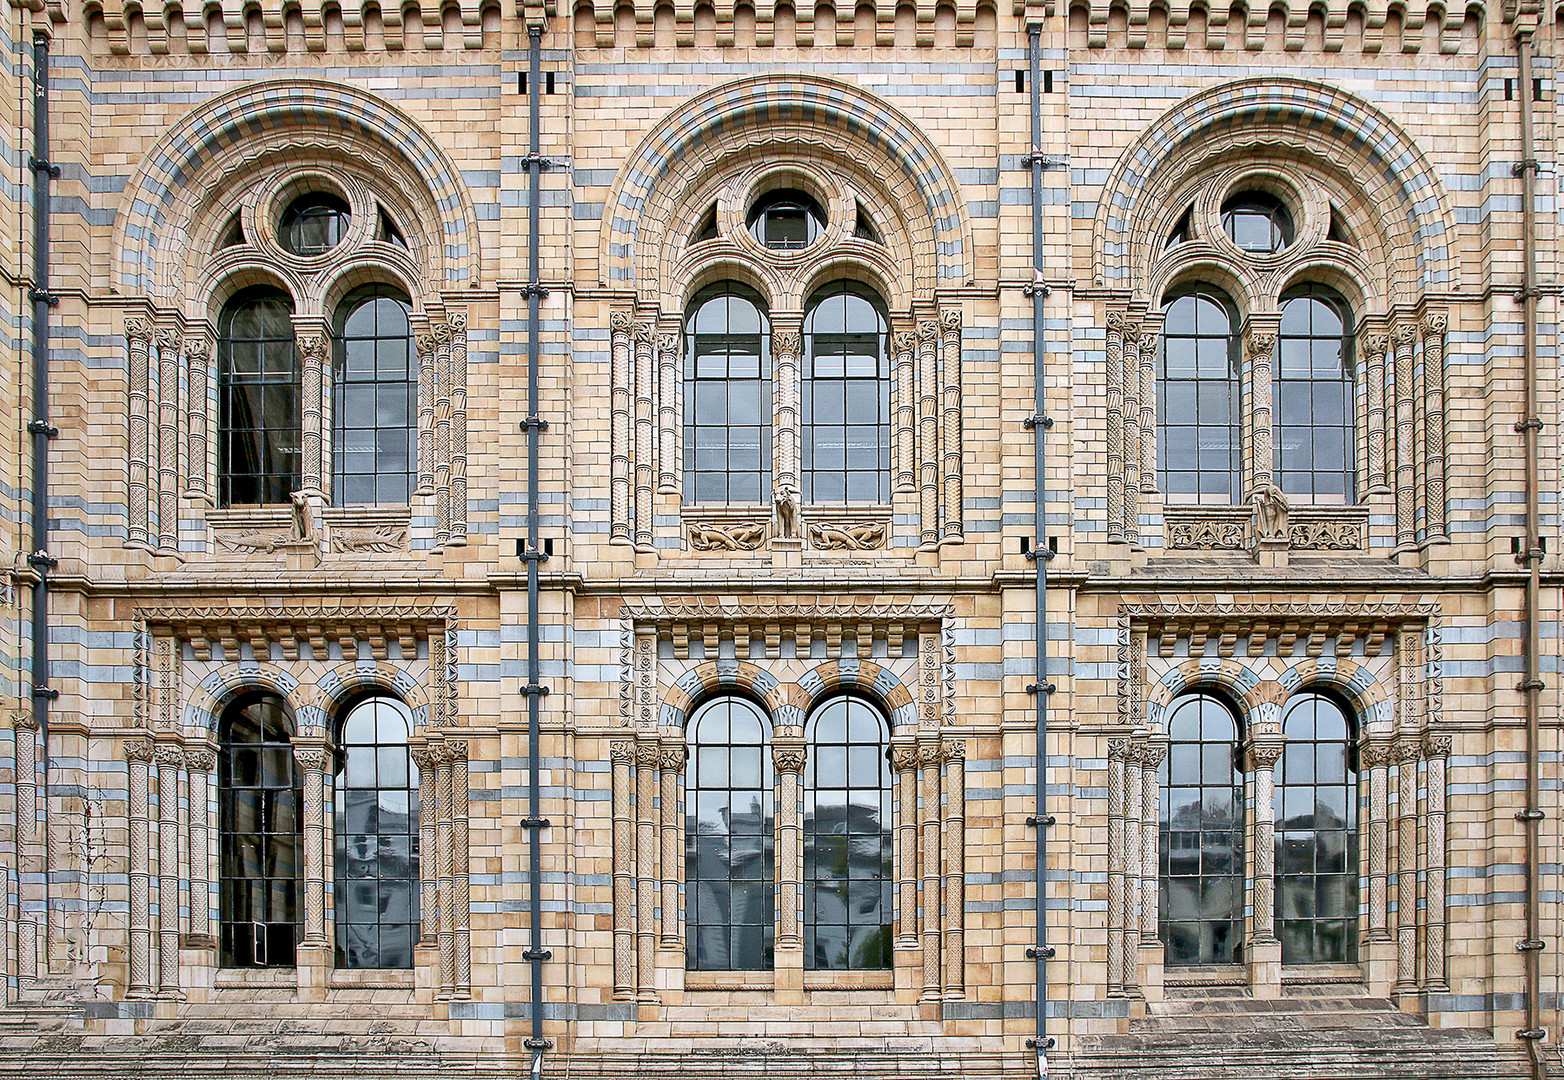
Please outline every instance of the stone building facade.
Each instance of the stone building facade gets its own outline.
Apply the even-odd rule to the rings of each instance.
[[[7,4],[4,341],[2,533],[15,557],[1,614],[0,861],[5,873],[6,1072],[113,1076],[139,1062],[198,1077],[228,1068],[543,1075],[1038,1075],[1163,1075],[1172,1054],[1196,1077],[1218,1046],[1246,1076],[1294,1075],[1300,1059],[1366,1076],[1528,1075],[1556,1059],[1559,1034],[1559,445],[1552,11],[1522,5],[1011,3],[431,4]],[[46,303],[35,304],[35,190],[49,181]],[[36,439],[48,442],[46,543],[33,543]],[[48,408],[30,391],[35,334],[48,342]],[[33,595],[47,589],[47,665],[35,664]]]

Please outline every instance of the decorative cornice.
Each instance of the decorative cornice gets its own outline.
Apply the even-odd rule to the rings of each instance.
[[[621,609],[624,615],[641,622],[699,622],[755,620],[887,622],[892,621],[933,621],[950,617],[954,610],[949,603],[906,601],[836,601],[829,599],[811,600],[791,597],[731,600],[713,595],[679,598],[626,600]]]

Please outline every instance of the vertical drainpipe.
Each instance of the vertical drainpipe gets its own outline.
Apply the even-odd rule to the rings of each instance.
[[[1053,425],[1046,413],[1043,327],[1045,299],[1050,291],[1044,282],[1042,202],[1042,155],[1040,24],[1029,24],[1030,152],[1026,159],[1031,171],[1033,275],[1024,291],[1033,301],[1034,413],[1025,420],[1025,426],[1033,431],[1035,450],[1034,532],[1028,556],[1036,564],[1036,677],[1027,689],[1036,697],[1036,812],[1027,822],[1035,827],[1036,893],[1036,945],[1026,951],[1036,966],[1036,1037],[1026,1042],[1036,1052],[1039,1078],[1048,1076],[1047,1051],[1055,1045],[1055,1039],[1047,1034],[1047,961],[1055,951],[1047,942],[1047,832],[1055,819],[1047,813],[1048,702],[1055,687],[1047,678],[1047,563],[1055,554],[1047,534],[1045,483],[1045,432]]]
[[[43,796],[39,801],[47,821],[49,801],[49,703],[59,695],[50,685],[50,663],[48,649],[48,574],[58,563],[48,552],[48,483],[49,441],[59,433],[49,420],[48,406],[50,309],[58,300],[49,290],[51,180],[59,177],[60,168],[49,161],[48,104],[49,36],[38,32],[33,38],[34,140],[28,167],[33,171],[34,260],[33,283],[29,293],[32,305],[33,418],[26,427],[32,437],[31,544],[27,562],[38,577],[32,591],[31,638],[31,694],[42,746]],[[40,940],[47,942],[49,875],[45,873],[45,924],[40,929]]]
[[[1537,360],[1537,319],[1535,185],[1539,169],[1534,138],[1532,108],[1532,59],[1534,26],[1523,24],[1516,31],[1518,62],[1522,155],[1516,170],[1522,181],[1523,276],[1521,294],[1524,329],[1524,416],[1514,427],[1523,436],[1525,464],[1526,534],[1517,559],[1528,571],[1525,591],[1524,674],[1520,687],[1525,703],[1526,754],[1525,807],[1515,815],[1522,822],[1525,842],[1525,938],[1516,944],[1524,960],[1525,1027],[1516,1033],[1527,1045],[1533,1080],[1546,1080],[1541,1044],[1548,1034],[1541,1021],[1540,981],[1541,953],[1545,947],[1540,925],[1540,826],[1544,815],[1540,808],[1538,768],[1541,693],[1545,686],[1540,676],[1540,574],[1543,551],[1540,523],[1539,441],[1543,425],[1538,415]]]
[[[542,24],[528,25],[529,45],[528,101],[529,117],[529,151],[526,158],[529,189],[528,283],[522,290],[527,299],[528,408],[523,426],[527,436],[527,530],[520,554],[527,567],[527,684],[523,689],[528,708],[528,816],[521,822],[530,837],[528,875],[530,942],[522,957],[531,965],[530,1015],[532,1032],[523,1045],[531,1051],[530,1075],[535,1079],[541,1076],[544,1052],[553,1045],[544,1035],[543,964],[553,955],[543,947],[541,916],[541,831],[549,825],[540,810],[541,698],[549,692],[540,682],[539,565],[548,555],[539,542],[539,439],[547,424],[539,415],[540,301],[547,293],[540,283],[540,173],[546,162],[540,151],[540,64]]]

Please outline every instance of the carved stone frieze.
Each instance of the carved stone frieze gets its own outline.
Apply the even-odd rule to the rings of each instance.
[[[1169,531],[1169,545],[1171,549],[1188,550],[1245,550],[1247,528],[1242,522],[1226,520],[1184,520],[1171,523]]]
[[[400,526],[379,526],[375,527],[333,527],[330,534],[330,550],[335,553],[390,553],[404,550],[407,546],[408,529]]]
[[[815,548],[826,550],[871,550],[884,548],[886,539],[886,525],[882,522],[810,522],[809,527],[810,544]]]
[[[260,530],[236,534],[214,529],[214,539],[219,553],[235,553],[246,554],[263,553],[270,554],[293,549],[298,546],[299,542],[292,527]]]
[[[765,543],[767,523],[763,521],[745,521],[741,522],[721,522],[691,523],[688,527],[689,544],[694,551],[756,551]]]
[[[918,620],[933,621],[948,617],[954,612],[949,604],[892,599],[878,602],[837,601],[829,598],[811,599],[786,596],[733,599],[714,596],[666,597],[626,600],[622,610],[625,615],[639,622],[661,621],[698,623],[767,620],[789,621],[820,620],[847,622],[869,622]]]
[[[1326,521],[1292,522],[1289,527],[1290,544],[1295,550],[1363,550],[1363,527],[1361,523],[1350,521]]]

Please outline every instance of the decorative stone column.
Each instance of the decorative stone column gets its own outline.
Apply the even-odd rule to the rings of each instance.
[[[153,338],[153,327],[149,320],[139,317],[126,319],[125,327],[128,343],[129,407],[128,491],[129,519],[127,540],[130,544],[150,546],[149,519],[150,367],[150,351]]]
[[[1143,325],[1139,346],[1140,374],[1140,414],[1139,429],[1140,451],[1140,489],[1142,493],[1156,492],[1156,358],[1160,325],[1152,322]],[[1138,521],[1131,520],[1132,536],[1138,533]]]
[[[631,768],[635,761],[635,742],[627,740],[617,740],[610,743],[610,757],[612,765],[612,830],[614,1000],[634,1000],[636,995],[636,961],[634,945],[634,870],[632,865],[635,835],[631,812]]]
[[[919,757],[918,747],[910,742],[891,745],[889,752],[897,789],[897,815],[895,825],[895,851],[897,910],[895,949],[897,953],[916,954],[920,946],[918,934],[918,813],[917,772]],[[896,966],[898,999],[910,999],[917,989],[912,981],[912,964],[898,955]]]
[[[611,515],[611,541],[632,542],[630,521],[632,512],[631,492],[632,416],[632,333],[635,323],[629,311],[615,311],[610,313],[611,349],[610,507]]]
[[[940,802],[942,749],[937,741],[919,742],[920,829],[922,840],[923,891],[922,902],[922,933],[924,976],[922,1001],[937,1001],[942,997],[941,945],[941,825]]]
[[[1412,548],[1416,542],[1415,519],[1415,494],[1414,392],[1413,347],[1418,333],[1415,324],[1406,323],[1395,326],[1391,335],[1394,346],[1396,399],[1396,539],[1398,549]]]
[[[914,374],[914,359],[917,349],[917,337],[914,332],[902,331],[894,335],[894,350],[896,401],[894,443],[896,459],[894,490],[899,493],[913,493],[916,489],[915,456],[915,428],[917,405]]]
[[[1446,878],[1446,771],[1453,740],[1449,734],[1430,734],[1423,741],[1426,798],[1425,939],[1423,985],[1424,993],[1449,992],[1446,970],[1447,883]]]
[[[657,837],[658,819],[655,804],[658,788],[659,747],[655,741],[641,741],[636,746],[635,785],[636,789],[635,814],[636,929],[635,936],[637,959],[637,1000],[644,1004],[656,1005],[659,1000],[654,982],[656,934],[655,908],[658,885],[657,872]]]
[[[38,947],[39,929],[35,916],[47,917],[46,896],[28,884],[42,881],[47,869],[46,854],[40,850],[37,822],[38,720],[32,712],[18,712],[13,718],[15,766],[18,866],[25,876],[19,884],[20,911],[17,932],[20,987],[29,988],[34,984],[43,960]]]
[[[178,475],[180,364],[182,340],[180,332],[173,328],[160,328],[156,333],[159,367],[158,392],[158,548],[164,552],[178,553]]]
[[[1268,321],[1261,325],[1252,319],[1245,341],[1249,398],[1250,452],[1246,455],[1250,476],[1249,492],[1273,482],[1274,449],[1272,364],[1278,329],[1277,323]]]
[[[938,526],[939,470],[938,442],[939,422],[937,393],[938,381],[937,365],[938,325],[934,320],[922,320],[917,326],[919,365],[919,419],[918,455],[920,463],[920,544],[927,547],[936,544],[939,538]]]
[[[150,921],[149,768],[156,752],[151,739],[135,738],[126,742],[125,751],[128,767],[129,835],[129,966],[126,998],[144,998],[154,996]]]
[[[1424,441],[1422,456],[1426,470],[1425,493],[1425,536],[1430,542],[1447,540],[1444,410],[1444,373],[1445,335],[1449,319],[1442,311],[1426,314],[1421,323],[1423,342],[1423,365]]]
[[[468,528],[467,431],[467,394],[468,362],[467,318],[466,311],[452,311],[446,316],[450,332],[451,398],[450,444],[450,544],[461,545],[466,543]]]
[[[1397,974],[1393,992],[1400,997],[1418,993],[1417,960],[1418,824],[1417,775],[1421,747],[1413,736],[1399,740],[1394,745],[1394,757],[1398,767],[1397,920]]]
[[[653,355],[653,327],[647,322],[637,321],[634,326],[634,538],[637,551],[653,552],[653,517],[654,397],[656,366]]]
[[[1109,542],[1123,541],[1124,534],[1124,343],[1138,334],[1138,328],[1123,312],[1111,311],[1106,315],[1107,330],[1105,342],[1106,384],[1106,442],[1107,528]],[[1116,972],[1122,967],[1115,964],[1115,955],[1110,945],[1109,971]],[[1110,994],[1117,982],[1117,975],[1110,975]]]
[[[470,786],[468,744],[465,740],[447,740],[444,746],[451,763],[452,882],[452,897],[455,917],[454,952],[455,976],[452,996],[459,999],[471,998],[469,815]]]
[[[326,923],[326,865],[325,778],[333,763],[331,749],[320,741],[295,738],[293,748],[296,765],[304,773],[303,810],[303,842],[304,934],[296,952],[299,995],[304,1002],[325,1000],[327,978],[331,963],[331,946]]]
[[[204,333],[197,333],[185,338],[189,411],[188,454],[186,484],[186,491],[193,497],[210,500],[211,494],[208,484],[208,399],[210,380],[211,339]]]
[[[1367,451],[1364,475],[1366,494],[1387,494],[1390,490],[1386,477],[1385,362],[1389,346],[1389,335],[1382,333],[1365,333],[1359,336],[1359,350],[1364,359],[1365,374],[1367,425]]]
[[[1125,885],[1124,860],[1125,756],[1128,744],[1126,739],[1118,738],[1109,740],[1108,761],[1108,859],[1107,994],[1111,997],[1123,996],[1125,991],[1123,979],[1124,961],[1124,899]]]
[[[438,811],[436,787],[436,758],[429,745],[410,745],[410,756],[419,773],[419,810],[420,934],[418,946],[428,948],[437,944],[438,915],[438,896],[437,891],[438,859],[436,833],[436,819]]]
[[[681,334],[676,330],[659,334],[657,338],[659,369],[658,410],[658,493],[676,494],[681,465],[678,453],[677,442],[680,425],[678,403],[680,384],[680,352]]]
[[[456,969],[456,923],[453,801],[454,797],[453,774],[454,757],[450,744],[440,743],[430,746],[435,755],[438,810],[436,825],[436,843],[438,855],[438,887],[439,913],[437,935],[440,974],[439,999],[448,1001],[455,993]]]
[[[796,493],[801,491],[800,468],[801,432],[800,423],[801,399],[800,354],[802,345],[800,327],[791,321],[786,325],[774,324],[771,344],[772,362],[774,374],[773,401],[773,438],[774,486],[779,502],[781,493],[789,491]]]
[[[775,957],[777,999],[779,1003],[803,1004],[802,882],[803,872],[799,801],[801,776],[806,761],[807,745],[800,739],[773,739],[771,747],[772,760],[779,787],[779,801],[776,817],[776,873],[779,904]]]
[[[179,909],[179,857],[181,826],[179,807],[179,773],[184,761],[184,752],[178,745],[158,744],[155,752],[158,780],[158,853],[158,902],[159,996],[183,999],[179,984]]]
[[[434,494],[436,457],[435,442],[436,360],[436,338],[426,330],[415,335],[417,356],[419,412],[418,433],[418,486],[415,494],[427,496]]]
[[[1124,760],[1124,901],[1122,923],[1124,936],[1122,985],[1127,996],[1139,997],[1139,981],[1138,974],[1140,927],[1138,907],[1141,893],[1141,831],[1144,803],[1142,746],[1133,744],[1127,749]],[[1126,496],[1132,491],[1132,485],[1126,483]]]
[[[1279,995],[1281,982],[1281,948],[1275,933],[1275,908],[1274,897],[1275,875],[1274,839],[1275,825],[1274,790],[1274,767],[1286,744],[1279,732],[1253,736],[1248,749],[1249,766],[1253,773],[1253,919],[1248,951],[1251,989],[1256,998],[1273,998]]]
[[[1149,742],[1142,747],[1141,892],[1139,938],[1140,969],[1143,974],[1142,993],[1149,1000],[1161,998],[1161,978],[1163,951],[1158,934],[1159,846],[1160,803],[1158,786],[1160,768],[1168,752],[1168,742],[1158,740]]]
[[[436,546],[442,546],[448,542],[450,535],[450,466],[451,370],[450,351],[451,331],[448,322],[441,320],[432,323],[431,331],[435,344],[435,471],[434,483],[436,504],[434,540]]]
[[[1138,540],[1141,448],[1140,353],[1140,327],[1136,325],[1133,334],[1127,334],[1123,341],[1122,372],[1123,383],[1122,412],[1123,445],[1122,450],[1124,477],[1122,492],[1122,531],[1126,540],[1133,544]]]
[[[211,819],[210,799],[216,754],[208,747],[186,748],[185,761],[188,778],[189,894],[188,898],[189,926],[187,942],[193,948],[212,948],[216,945],[211,926]]]
[[[961,372],[962,360],[961,337],[962,311],[957,307],[940,312],[940,321],[942,344],[940,358],[942,409],[941,438],[943,483],[942,534],[944,539],[959,540],[963,533],[963,453],[961,415]]]
[[[964,858],[965,790],[964,769],[966,749],[965,741],[957,739],[944,742],[946,798],[944,832],[942,837],[944,848],[945,900],[944,923],[945,966],[944,997],[948,1000],[964,999],[964,896]]]
[[[683,862],[678,807],[679,780],[687,757],[686,746],[665,744],[659,749],[661,873],[660,951],[683,952],[682,923],[680,917],[679,900],[680,868]]]
[[[329,362],[329,341],[324,328],[312,320],[295,322],[296,344],[301,364],[302,439],[300,487],[309,494],[322,494],[325,490],[323,468],[323,445],[332,435],[324,426],[322,391],[325,365]]]

